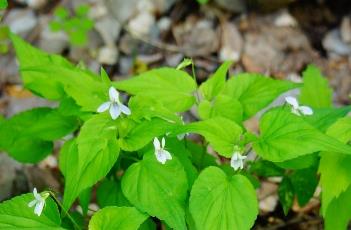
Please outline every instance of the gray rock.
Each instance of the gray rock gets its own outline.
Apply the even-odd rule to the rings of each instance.
[[[236,61],[240,60],[241,54],[243,47],[243,39],[239,31],[235,25],[234,23],[227,22],[223,22],[221,26],[221,45],[219,53],[219,57],[221,61],[230,60],[237,62]]]
[[[106,16],[100,19],[95,22],[95,28],[99,33],[104,41],[105,44],[108,45],[114,45],[119,36],[121,29],[121,25],[118,20],[110,16]]]
[[[7,24],[12,32],[24,37],[28,35],[36,26],[38,22],[37,18],[32,10],[28,9],[14,9],[8,12],[10,13],[6,16],[4,23]]]
[[[7,198],[11,197],[15,179],[16,179],[16,170],[20,168],[20,164],[11,158],[6,154],[4,153],[0,153],[0,201],[1,201]]]
[[[340,32],[342,40],[346,43],[351,43],[351,18],[349,17],[344,17],[342,20],[342,22],[340,28]]]
[[[124,24],[127,20],[131,18],[131,16],[135,14],[137,11],[137,5],[139,0],[106,0],[106,5],[108,9],[117,20],[122,24]]]
[[[67,34],[62,31],[54,32],[53,33],[49,27],[48,20],[46,23],[42,23],[44,24],[44,28],[41,32],[39,40],[39,48],[44,50],[50,53],[56,53],[61,54],[64,49],[68,47],[69,43],[69,40]]]
[[[334,29],[326,34],[326,35],[323,39],[322,43],[324,48],[328,51],[329,55],[333,55],[333,53],[339,55],[350,55],[351,53],[351,45],[348,44],[342,41],[344,40],[341,39],[340,30],[338,29]]]
[[[101,64],[105,64],[112,65],[116,63],[118,58],[119,53],[117,47],[113,45],[109,45],[111,46],[105,46],[100,48],[98,54],[98,60]]]

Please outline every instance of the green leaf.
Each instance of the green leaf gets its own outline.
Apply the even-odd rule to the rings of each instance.
[[[207,152],[207,148],[205,146],[201,146],[197,144],[196,144],[189,140],[185,140],[188,151],[190,151],[193,164],[197,167],[199,171],[206,167],[211,166],[217,165],[216,160],[216,158],[212,155],[211,155]]]
[[[291,183],[294,189],[295,194],[296,194],[299,205],[302,206],[306,205],[313,196],[319,181],[318,180],[316,167],[312,168],[310,168],[298,170],[293,173],[290,177]]]
[[[304,84],[301,90],[300,99],[300,103],[308,105],[314,108],[326,108],[332,106],[332,89],[329,87],[327,79],[323,76],[320,71],[317,67],[313,65],[309,65],[303,73],[303,78]]]
[[[82,17],[87,15],[90,9],[89,5],[83,4],[81,5],[80,5],[75,9],[75,13],[79,16]]]
[[[150,120],[152,118],[157,117],[169,122],[182,123],[182,121],[179,116],[172,112],[164,105],[157,100],[158,99],[137,95],[139,96],[134,96],[129,99],[128,105],[132,112],[130,116],[131,119],[137,120],[137,121],[142,119],[143,118]]]
[[[281,204],[285,215],[287,215],[289,211],[293,204],[294,198],[294,189],[289,178],[290,177],[283,177],[283,179],[279,186],[278,192],[279,198],[279,200]]]
[[[167,147],[167,151],[176,156],[179,160],[183,166],[187,175],[187,177],[189,184],[190,188],[193,184],[198,175],[198,171],[192,163],[191,156],[191,154],[186,147],[186,140],[180,141],[176,138],[168,138],[166,139]]]
[[[89,223],[89,230],[108,230],[112,229],[125,230],[135,230],[139,229],[139,227],[148,217],[146,214],[142,213],[133,207],[107,207],[100,210],[94,214]]]
[[[329,152],[321,152],[321,158],[319,168],[321,184],[323,190],[322,199],[322,211],[325,216],[328,207],[332,204],[332,200],[337,198],[347,190],[351,187],[351,173],[350,168],[351,160],[351,156],[337,153]],[[346,117],[341,119],[340,119],[328,129],[327,134],[336,138],[340,140],[341,142],[346,143],[351,140],[351,117]]]
[[[39,161],[52,151],[52,141],[60,138],[74,131],[78,126],[78,121],[76,118],[63,116],[57,109],[45,108],[38,108],[22,112],[1,123],[0,128],[0,136],[6,137],[0,139],[0,148],[6,151],[17,160],[24,162],[30,162],[34,163]]]
[[[209,77],[209,79],[200,85],[199,90],[204,98],[209,101],[211,101],[214,97],[218,95],[223,88],[224,86],[226,81],[226,77],[228,70],[232,63],[231,61],[226,61],[221,65],[213,75]]]
[[[126,198],[123,194],[121,188],[121,182],[119,181],[114,181],[106,179],[98,186],[97,193],[96,194],[98,203],[101,208],[108,206],[131,206],[127,199]]]
[[[170,68],[161,68],[145,72],[140,75],[124,81],[115,82],[114,85],[117,89],[125,91],[133,95],[139,95],[153,98],[159,101],[169,109],[174,112],[182,112],[187,110],[194,104],[195,100],[193,94],[196,89],[196,84],[192,78],[187,73],[183,71]]]
[[[215,117],[219,117],[218,116],[227,118],[237,123],[241,123],[243,119],[243,109],[241,104],[238,100],[230,98],[229,96],[223,95],[218,95],[212,102],[205,100],[201,101],[198,108],[198,112],[201,119],[204,120]]]
[[[234,150],[234,146],[239,144],[240,137],[242,133],[241,127],[234,122],[226,118],[220,117],[216,117],[208,120],[191,123],[182,127],[178,128],[176,132],[179,133],[196,133],[202,135],[210,143],[214,150],[218,152],[221,155],[227,157],[231,157]]]
[[[147,145],[153,138],[158,136],[163,135],[168,132],[170,132],[174,129],[175,125],[174,123],[170,123],[164,120],[158,118],[154,118],[148,121],[143,120],[143,121],[139,123],[133,124],[128,127],[129,131],[124,134],[122,134],[118,140],[121,148],[126,151],[135,151],[140,149]]]
[[[273,163],[268,161],[262,160],[258,160],[260,161],[256,161],[250,165],[249,172],[257,174],[258,176],[269,177],[273,177],[280,176],[284,175],[285,170],[277,166]]]
[[[86,216],[88,212],[89,206],[91,199],[92,187],[88,187],[81,192],[79,196],[79,203],[82,209],[84,217],[85,216]]]
[[[299,86],[299,85],[291,82],[271,79],[262,75],[256,74],[242,73],[235,76],[228,80],[222,93],[234,99],[236,99],[243,105],[244,113],[244,120],[254,115],[259,111],[267,106],[275,99],[281,94],[286,91],[290,90]]]
[[[328,128],[330,126],[338,120],[338,119],[343,117],[347,115],[351,110],[351,106],[345,106],[347,107],[335,108],[334,108],[313,109],[313,116],[311,116],[305,117],[305,120],[312,125],[318,129],[323,132],[325,132]]]
[[[319,164],[319,153],[315,152],[317,153],[314,153],[307,155],[300,156],[292,159],[281,162],[275,162],[276,165],[282,168],[287,169],[293,169],[297,170],[298,169],[302,169],[311,167],[315,166]]]
[[[84,124],[76,141],[71,143],[74,145],[70,147],[69,157],[62,158],[70,161],[63,164],[65,165],[65,188],[63,206],[68,209],[77,196],[85,189],[93,185],[108,173],[116,161],[119,155],[119,147],[116,138],[117,130],[116,123],[110,119],[110,117],[106,114],[99,114],[94,116]]]
[[[61,18],[59,19],[64,19],[68,17],[69,15],[69,13],[67,9],[61,6],[60,6],[55,9],[54,14],[55,16]]]
[[[19,229],[37,229],[64,230],[60,227],[61,223],[60,215],[56,204],[50,197],[46,199],[45,204],[43,211],[39,217],[34,212],[34,207],[32,208],[28,207],[28,203],[34,199],[34,195],[29,193],[27,194],[15,197],[10,200],[0,203],[0,229],[12,230]]]
[[[186,229],[185,216],[185,202],[187,195],[188,184],[186,174],[183,167],[176,157],[174,155],[172,160],[166,162],[164,165],[157,161],[153,152],[145,153],[143,160],[130,166],[127,170],[122,178],[122,190],[124,194],[131,203],[140,210],[158,218],[166,222],[172,229]]]
[[[351,197],[351,186],[349,186],[347,190],[342,193],[338,198],[334,198],[330,204],[329,205],[324,216],[324,229],[327,230],[346,230],[349,224],[349,220],[351,219],[351,207],[350,203]]]
[[[253,225],[258,213],[258,204],[255,191],[249,180],[244,176],[240,175],[236,175],[228,177],[221,169],[211,166],[202,171],[192,187],[189,204],[190,212],[195,222],[197,229],[209,230],[216,229],[250,229]]]
[[[176,68],[177,70],[181,70],[190,65],[193,65],[193,63],[192,59],[188,58],[184,58],[182,62],[178,64]]]
[[[8,5],[8,4],[7,0],[0,0],[0,10],[6,9]]]
[[[39,50],[33,47],[12,33],[11,38],[14,44],[16,50],[16,54],[20,64],[20,71],[25,87],[42,97],[52,100],[60,100],[67,97],[67,95],[75,100],[78,105],[81,106],[83,111],[95,111],[104,102],[108,99],[108,86],[104,84],[100,78],[88,70],[79,68],[74,66],[65,59],[57,55],[50,55]]]
[[[305,155],[320,151],[326,151],[337,152],[347,154],[351,154],[351,147],[346,145],[332,137],[325,135],[307,122],[301,117],[291,113],[289,109],[281,108],[277,108],[271,110],[264,114],[260,121],[260,131],[261,135],[257,141],[253,145],[255,151],[263,158],[275,162],[279,162],[288,160]]]

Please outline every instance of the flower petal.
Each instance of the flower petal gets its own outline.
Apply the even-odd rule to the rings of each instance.
[[[172,155],[170,154],[171,153],[165,150],[162,150],[162,152],[164,155],[167,161],[168,160],[172,160]]]
[[[119,99],[119,94],[117,90],[113,87],[111,86],[109,89],[109,97],[111,102],[117,102]]]
[[[38,193],[36,188],[33,189],[33,194],[36,200],[40,201],[42,198],[40,194]]]
[[[28,203],[28,207],[33,207],[38,201],[36,199],[32,200],[32,201]]]
[[[118,118],[121,112],[120,107],[117,105],[119,104],[113,103],[112,104],[109,111],[112,118],[114,120]]]
[[[34,213],[39,216],[40,216],[43,210],[45,203],[45,201],[41,201],[43,202],[37,202],[39,203],[35,206]]]
[[[163,164],[165,164],[166,160],[167,160],[166,157],[162,152],[163,151],[157,151],[156,157],[157,161],[158,161]]]
[[[299,109],[299,112],[300,110],[302,114],[307,115],[313,115],[313,111],[312,108],[311,108],[307,106],[301,106],[297,109]]]
[[[289,104],[294,108],[298,108],[299,106],[299,104],[296,98],[292,97],[288,96],[290,97],[286,97],[285,100],[288,104]]]
[[[111,102],[106,102],[102,104],[98,107],[97,112],[100,113],[104,112],[108,110],[111,104]]]
[[[123,113],[127,115],[130,115],[131,113],[130,109],[126,106],[122,104],[119,104],[120,108],[122,112]]]
[[[160,143],[158,139],[155,137],[153,141],[153,143],[155,150],[159,150],[161,147],[160,148]]]

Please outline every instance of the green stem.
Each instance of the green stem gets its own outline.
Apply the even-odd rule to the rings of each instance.
[[[51,191],[49,191],[49,193],[51,196],[59,206],[64,212],[70,220],[74,226],[76,228],[74,229],[79,229],[79,230],[81,229],[79,225],[77,224],[73,218],[64,208],[60,201],[56,198],[55,194]]]

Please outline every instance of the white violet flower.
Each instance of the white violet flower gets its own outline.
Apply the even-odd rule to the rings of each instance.
[[[165,163],[167,160],[171,160],[172,158],[171,154],[166,150],[164,149],[165,145],[165,138],[162,138],[162,146],[159,140],[155,137],[153,142],[155,150],[155,154],[157,159],[160,163],[165,164]]]
[[[110,87],[109,90],[109,95],[110,101],[105,102],[98,107],[97,112],[101,113],[106,111],[109,110],[109,112],[113,120],[117,119],[120,115],[122,113],[127,114],[125,115],[130,115],[131,113],[130,109],[126,106],[121,103],[119,99],[119,93],[114,87]]]
[[[235,151],[233,155],[232,154],[231,162],[231,166],[235,171],[239,169],[243,169],[244,164],[244,160],[248,157],[247,156],[241,155],[239,151]]]
[[[30,203],[29,201],[28,207],[32,207],[35,206],[34,211],[35,214],[39,216],[40,216],[44,208],[45,204],[45,200],[48,198],[49,194],[49,193],[45,192],[42,197],[42,195],[38,193],[36,188],[33,189],[34,201],[33,199]]]
[[[300,106],[296,98],[292,97],[286,97],[285,100],[292,108],[291,107],[291,112],[299,116],[304,115],[311,115],[313,114],[313,110],[310,107],[306,106]]]

